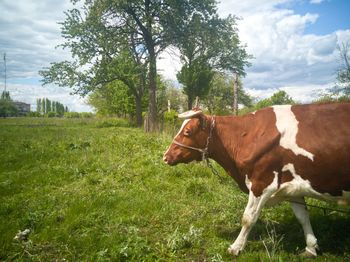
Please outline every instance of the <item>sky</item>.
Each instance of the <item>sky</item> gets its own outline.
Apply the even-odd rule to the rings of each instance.
[[[350,19],[348,15],[350,8],[350,1],[342,0],[221,0],[218,5],[218,12],[223,18],[232,13],[240,18],[238,22],[239,36],[242,43],[246,45],[247,52],[255,57],[251,61],[252,66],[246,69],[247,76],[243,80],[244,89],[251,95],[258,99],[269,97],[278,90],[285,90],[294,100],[305,103],[312,101],[321,93],[334,85],[337,70],[340,66],[339,53],[336,45],[350,41]],[[52,100],[58,101],[68,106],[71,111],[92,111],[91,107],[86,104],[84,99],[76,95],[70,95],[73,90],[52,85],[42,86],[38,71],[49,66],[51,62],[56,62],[70,59],[70,52],[56,47],[64,41],[60,34],[60,26],[58,22],[63,21],[65,17],[64,12],[72,7],[70,0],[39,0],[35,1],[21,0],[0,0],[0,7],[0,90],[4,90],[4,63],[2,58],[5,51],[7,58],[7,89],[14,100],[30,103],[34,110],[36,98],[46,97]],[[176,73],[181,67],[178,55],[174,52],[164,52],[158,62],[159,73],[167,79],[176,81]]]

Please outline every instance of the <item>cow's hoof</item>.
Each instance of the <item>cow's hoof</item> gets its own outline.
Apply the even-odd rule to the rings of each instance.
[[[308,250],[310,249],[306,248],[305,251],[300,254],[301,257],[306,258],[312,259],[317,257],[317,255],[316,251]]]
[[[232,245],[232,246],[229,247],[227,251],[228,251],[228,253],[234,256],[238,256],[241,250],[238,248]]]

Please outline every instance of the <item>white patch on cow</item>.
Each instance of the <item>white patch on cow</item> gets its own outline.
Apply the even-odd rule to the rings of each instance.
[[[302,197],[304,196],[316,198],[322,200],[333,201],[337,201],[341,204],[350,204],[350,192],[344,191],[342,192],[342,196],[333,196],[328,193],[320,193],[313,189],[309,180],[304,179],[296,173],[294,165],[291,163],[287,163],[282,169],[283,172],[288,171],[292,174],[293,180],[282,184],[276,193],[271,197],[278,198],[282,199],[286,197]]]
[[[186,125],[191,119],[188,119],[184,120],[181,127],[179,131],[175,136],[173,140],[174,140],[178,137],[176,136],[179,136]],[[170,149],[171,145],[170,145],[164,154],[165,155],[167,154]]]
[[[346,199],[350,199],[350,192],[348,191],[342,191],[342,197]]]
[[[251,188],[251,182],[248,177],[248,175],[246,175],[245,179],[245,183],[247,187],[247,188],[250,192]]]
[[[294,165],[292,163],[288,163],[282,168],[282,172],[284,172],[288,171],[292,174],[293,178],[294,179],[290,181],[282,184],[279,189],[275,194],[275,196],[290,196],[297,197],[306,196],[319,197],[322,195],[321,194],[315,191],[312,187],[310,183],[310,181],[302,179],[296,172],[295,169]]]
[[[238,236],[233,244],[228,248],[228,252],[234,255],[238,255],[240,251],[242,251],[246,245],[248,236],[251,229],[256,222],[259,216],[261,211],[265,204],[271,196],[277,189],[278,185],[278,173],[275,173],[275,176],[273,180],[270,185],[265,188],[260,196],[256,197],[253,192],[249,190],[249,199],[242,218],[242,228]],[[252,184],[247,175],[245,181],[248,188],[250,190]]]
[[[272,106],[276,116],[276,126],[281,135],[280,141],[280,145],[285,149],[289,149],[296,155],[301,155],[306,157],[313,161],[314,156],[313,154],[298,146],[296,142],[296,138],[298,131],[298,122],[294,114],[291,109],[291,105],[285,105],[281,106]]]
[[[350,205],[350,192],[348,191],[342,191],[342,197],[338,199],[337,200],[338,205]]]
[[[316,258],[317,254],[316,248],[317,249],[318,248],[317,241],[317,240],[314,234],[310,221],[308,212],[305,204],[305,200],[302,196],[298,198],[293,198],[291,204],[294,213],[299,222],[302,226],[304,233],[306,245],[305,252],[306,255],[310,255]]]
[[[176,139],[176,137],[180,135],[186,125],[191,119],[185,119],[187,120],[183,120],[185,121],[183,122],[181,127],[179,131],[175,136],[174,139]]]

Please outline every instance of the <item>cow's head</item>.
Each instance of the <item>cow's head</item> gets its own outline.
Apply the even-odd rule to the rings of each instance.
[[[175,137],[173,141],[165,153],[163,157],[164,162],[170,165],[175,165],[179,163],[188,163],[192,161],[198,161],[202,160],[203,152],[207,146],[207,142],[210,132],[210,124],[206,117],[201,110],[194,109],[179,115],[179,118],[183,118],[185,119],[179,131]]]

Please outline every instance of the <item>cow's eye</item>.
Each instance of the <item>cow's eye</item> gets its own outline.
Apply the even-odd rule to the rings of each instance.
[[[188,137],[191,136],[191,130],[189,129],[185,129],[184,132],[184,136]]]

